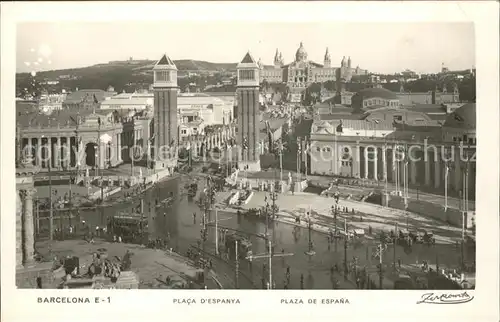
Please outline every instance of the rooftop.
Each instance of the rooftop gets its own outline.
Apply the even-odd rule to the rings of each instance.
[[[476,103],[468,103],[457,109],[446,118],[444,125],[446,127],[459,128],[473,130],[471,129],[476,129]]]
[[[90,109],[70,109],[66,110],[57,110],[50,114],[49,115],[38,113],[27,114],[18,116],[16,122],[23,128],[33,127],[48,128],[56,128],[60,126],[75,126],[77,118],[79,117],[83,119],[93,114],[94,111]],[[111,112],[108,110],[100,110],[96,109],[94,114],[103,115],[109,115]]]
[[[74,92],[68,94],[64,102],[66,104],[71,104],[78,103],[82,102],[85,98],[91,98],[95,97],[95,98],[99,103],[103,101],[107,98],[116,95],[116,92],[108,92],[98,89],[83,89],[85,90],[81,90]]]
[[[391,99],[398,99],[397,95],[394,93],[386,89],[382,88],[365,88],[356,93],[355,95],[358,95],[362,97],[362,99],[376,98]]]

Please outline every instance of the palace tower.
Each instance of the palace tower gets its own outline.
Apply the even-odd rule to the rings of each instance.
[[[154,169],[163,169],[168,168],[172,171],[177,164],[178,129],[177,122],[177,69],[174,63],[167,55],[164,55],[153,68],[154,76],[154,81],[153,85],[154,93]]]
[[[239,148],[239,169],[254,172],[260,171],[260,161],[259,136],[260,111],[259,106],[259,66],[249,52],[248,52],[243,59],[237,66],[237,89],[238,111],[237,115],[238,123],[238,127],[237,140]]]

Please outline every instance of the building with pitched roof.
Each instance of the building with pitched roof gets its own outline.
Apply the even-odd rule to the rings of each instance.
[[[74,92],[67,94],[65,99],[62,104],[62,109],[70,109],[74,108],[83,109],[88,109],[92,110],[98,108],[99,108],[100,103],[106,99],[116,95],[116,92],[109,92],[98,89],[85,89],[81,90],[78,90]]]

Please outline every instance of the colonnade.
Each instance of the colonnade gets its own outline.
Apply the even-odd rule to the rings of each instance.
[[[222,149],[226,143],[230,140],[235,137],[236,132],[235,127],[231,126],[226,126],[212,133],[206,135],[192,136],[187,137],[184,142],[184,146],[192,151],[194,157],[200,156],[205,151],[211,151],[215,148]]]
[[[22,138],[21,145],[22,152],[25,157],[30,157],[33,165],[40,169],[48,169],[49,167],[54,170],[65,170],[80,167],[85,167],[86,163],[86,152],[87,144],[93,144],[96,154],[96,163],[103,169],[110,162],[115,165],[123,162],[122,157],[121,133],[114,134],[106,133],[111,136],[111,140],[107,143],[101,142],[95,134],[91,135],[84,135],[79,137],[70,135],[66,136],[47,136],[43,135],[39,137],[30,136]],[[80,144],[76,141],[80,141]]]
[[[447,183],[449,188],[457,192],[463,190],[464,173],[468,174],[469,191],[475,191],[476,161],[470,159],[475,152],[475,148],[469,149],[463,148],[464,153],[460,158],[458,147],[438,147],[427,150],[419,149],[407,152],[409,157],[405,160],[403,151],[393,145],[383,145],[385,146],[367,147],[360,146],[356,148],[362,153],[354,153],[352,171],[354,176],[358,176],[363,179],[371,179],[377,181],[386,181],[403,186],[405,181],[411,186],[425,186],[437,189],[444,188],[445,182]]]

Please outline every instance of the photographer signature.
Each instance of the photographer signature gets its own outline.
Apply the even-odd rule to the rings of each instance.
[[[440,294],[434,293],[427,293],[422,295],[420,301],[417,301],[417,304],[427,303],[428,304],[458,304],[470,302],[474,299],[474,296],[470,296],[466,291],[459,293],[444,293]]]

